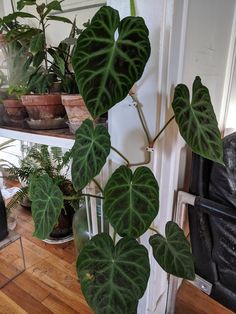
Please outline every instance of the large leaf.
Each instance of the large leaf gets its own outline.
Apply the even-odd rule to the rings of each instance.
[[[141,245],[134,239],[126,237],[120,240],[115,247],[112,240],[108,234],[102,233],[94,237],[85,245],[80,254],[77,261],[77,269],[83,293],[88,303],[97,314],[131,314],[136,313],[137,304],[139,300],[145,292],[150,272],[150,267],[147,249]]]
[[[104,193],[104,211],[110,223],[120,236],[131,236],[136,238],[143,234],[148,228],[158,213],[159,205],[159,189],[158,184],[153,174],[149,168],[145,167],[138,167],[133,174],[131,170],[125,166],[120,166],[112,175],[105,186]]]
[[[223,163],[223,147],[219,129],[218,128],[216,117],[212,106],[208,88],[202,85],[200,77],[196,77],[193,84],[192,97],[192,101],[190,102],[189,90],[184,84],[180,84],[175,88],[174,99],[172,104],[175,114],[175,118],[182,136],[193,151],[198,154],[208,159],[221,163]]]
[[[73,56],[72,61],[79,89],[91,114],[94,118],[106,112],[117,103],[124,99],[133,85],[141,76],[150,54],[150,45],[148,37],[149,33],[144,21],[141,17],[127,17],[120,22],[119,12],[108,6],[104,6],[96,13],[88,27],[82,33],[79,37],[77,43]],[[115,34],[118,29],[119,36],[116,41]]]
[[[76,191],[83,189],[91,180],[93,178],[100,173],[101,170],[104,165],[109,154],[111,145],[110,140],[110,136],[106,128],[102,126],[97,126],[94,128],[92,120],[86,119],[79,128],[76,133],[76,139],[72,151],[73,162],[72,163],[72,179],[74,187]]]
[[[165,232],[166,238],[159,234],[153,235],[149,241],[153,249],[153,253],[154,257],[160,266],[167,272],[178,277],[185,278],[185,279],[194,280],[195,276],[193,257],[190,250],[190,245],[186,238],[185,238],[183,230],[175,223],[170,220],[166,225]]]
[[[29,192],[32,203],[31,207],[33,220],[34,220],[35,228],[34,236],[36,236],[41,239],[47,238],[52,231],[54,227],[57,223],[63,206],[63,194],[57,185],[55,185],[50,177],[46,174],[42,175],[43,176],[33,178],[30,184]]]
[[[30,49],[32,53],[36,53],[41,52],[44,50],[45,46],[45,37],[43,33],[40,33],[32,37],[30,44]]]

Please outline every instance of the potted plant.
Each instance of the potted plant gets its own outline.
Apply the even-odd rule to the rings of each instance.
[[[12,1],[12,13],[0,19],[0,32],[1,36],[0,47],[3,53],[7,73],[6,80],[3,81],[6,88],[8,86],[3,103],[9,118],[8,124],[10,123],[13,126],[24,126],[25,118],[27,117],[27,113],[20,99],[21,93],[26,91],[24,87],[31,73],[31,69],[25,67],[25,61],[27,58],[29,51],[30,37],[36,34],[39,31],[35,28],[30,27],[26,24],[19,22],[19,18],[31,18],[34,16],[29,13],[15,10],[13,3]]]
[[[152,172],[147,166],[150,160],[136,164],[129,161],[122,152],[111,146],[109,133],[104,126],[95,126],[94,121],[86,119],[76,132],[75,144],[72,149],[72,180],[75,191],[79,192],[100,173],[112,148],[124,160],[124,164],[114,171],[108,180],[104,188],[96,181],[101,192],[104,204],[104,213],[114,230],[113,238],[107,233],[98,234],[88,241],[81,251],[77,260],[77,270],[83,294],[91,308],[97,313],[136,313],[139,300],[145,292],[150,274],[150,263],[147,249],[136,240],[149,229],[154,233],[149,240],[155,260],[167,273],[183,278],[193,280],[195,276],[193,259],[189,243],[185,237],[183,232],[175,222],[171,221],[167,222],[165,229],[165,236],[153,228],[152,224],[159,211],[159,190],[158,183]],[[72,63],[80,92],[91,115],[95,120],[127,96],[130,90],[137,80],[141,77],[150,54],[150,45],[148,37],[148,30],[143,19],[139,17],[127,17],[120,22],[119,12],[106,5],[96,13],[90,24],[79,37],[73,54]],[[176,86],[172,104],[174,115],[154,138],[150,138],[141,114],[141,124],[147,137],[148,146],[151,150],[168,125],[175,119],[181,134],[190,148],[199,155],[223,164],[222,143],[208,89],[202,83],[200,77],[196,77],[193,84],[193,93],[191,101],[188,88],[183,83]],[[44,193],[44,202],[49,199],[53,204],[53,213],[49,217],[55,217],[58,213],[63,197],[57,188],[48,177],[42,176],[38,178],[32,178],[30,185],[30,192],[32,201],[35,205],[41,201],[41,194]],[[141,109],[137,94],[131,93],[132,98],[139,113]],[[43,226],[35,218],[35,224],[39,230],[38,235],[43,236]],[[118,28],[118,34],[116,41],[113,37]],[[120,240],[115,240],[118,233]]]
[[[37,145],[30,148],[27,153],[26,157],[21,160],[19,168],[11,164],[10,171],[10,177],[14,178],[18,178],[22,186],[18,192],[13,197],[7,205],[7,209],[10,211],[18,204],[27,204],[26,198],[28,198],[29,190],[29,181],[32,176],[37,178],[44,174],[52,180],[53,184],[57,186],[63,195],[69,199],[62,203],[59,217],[57,222],[52,226],[47,238],[53,242],[67,239],[72,233],[72,221],[74,213],[73,202],[69,202],[70,195],[75,193],[71,181],[67,179],[67,173],[69,168],[70,152],[63,154],[61,149],[54,147],[50,148],[44,145],[40,146]],[[32,210],[33,216],[43,216],[42,208],[39,206],[36,211]]]
[[[2,195],[1,191],[0,194],[0,241],[2,241],[8,234],[7,217],[7,213],[4,201]],[[13,145],[9,145],[15,140],[10,139],[12,140],[7,140],[0,144],[0,151],[2,151],[12,146]],[[0,161],[2,171],[5,168],[10,166],[9,162],[6,160],[1,158]]]
[[[23,104],[28,112],[29,118],[28,123],[31,128],[38,129],[49,129],[66,127],[65,122],[65,110],[61,102],[60,87],[58,90],[58,85],[60,82],[58,75],[59,71],[66,75],[63,60],[61,57],[63,46],[60,44],[58,48],[54,49],[47,44],[47,36],[46,31],[50,21],[56,21],[73,24],[68,18],[51,15],[52,11],[61,11],[61,1],[54,0],[47,4],[45,3],[39,3],[35,0],[30,1],[20,0],[17,4],[18,10],[22,10],[27,5],[36,7],[35,8],[37,15],[32,15],[33,17],[39,24],[38,32],[30,40],[29,53],[24,65],[27,70],[31,66],[33,70],[26,85],[27,89],[27,94],[21,97]]]

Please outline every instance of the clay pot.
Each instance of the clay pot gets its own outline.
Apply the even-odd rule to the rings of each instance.
[[[28,117],[27,111],[23,105],[21,100],[13,99],[4,99],[3,102],[5,109],[9,117],[12,121],[22,121],[26,118]]]
[[[25,95],[21,97],[22,102],[26,109],[29,116],[29,120],[27,122],[30,127],[34,129],[55,129],[62,128],[66,127],[65,120],[65,116],[66,114],[65,109],[61,102],[61,94],[33,95]]]
[[[70,123],[79,127],[84,120],[88,118],[92,118],[87,108],[81,95],[77,94],[73,94],[71,95],[61,95],[62,103],[65,107],[68,118]]]
[[[0,33],[0,48],[5,46],[6,45],[6,41],[5,36],[4,34]]]

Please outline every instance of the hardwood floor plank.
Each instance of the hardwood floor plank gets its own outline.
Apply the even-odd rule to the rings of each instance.
[[[66,313],[67,314],[76,314],[81,312],[77,311],[76,311],[62,301],[60,299],[53,295],[49,295],[42,303],[52,311],[53,313],[58,314]]]
[[[13,282],[10,282],[9,284],[4,287],[3,287],[1,291],[28,313],[37,314],[52,314],[53,312],[51,311],[40,302],[36,300],[36,299],[19,287]]]
[[[36,300],[41,302],[45,300],[50,294],[50,289],[42,282],[31,274],[29,272],[25,271],[22,275],[18,276],[14,281],[17,286],[20,287],[26,292],[36,299]]]
[[[0,313],[3,314],[27,314],[27,312],[25,311],[17,304],[10,298],[2,292],[0,290]]]
[[[233,314],[233,312],[223,306],[207,295],[194,286],[190,282],[184,281],[179,290],[177,296],[176,305],[176,309],[175,314]]]

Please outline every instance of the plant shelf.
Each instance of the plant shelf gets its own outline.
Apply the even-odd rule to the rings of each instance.
[[[75,136],[69,132],[69,129],[46,130],[34,130],[30,129],[18,128],[6,126],[1,126],[0,129],[0,137],[10,138],[22,141],[30,142],[40,144],[65,148],[69,149],[73,146],[74,142]]]

